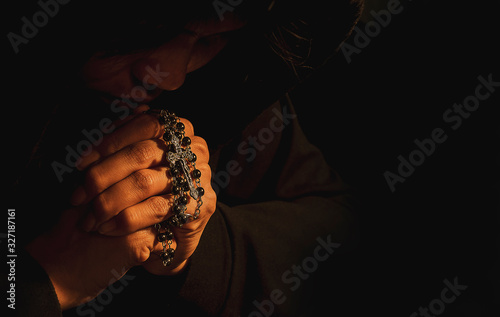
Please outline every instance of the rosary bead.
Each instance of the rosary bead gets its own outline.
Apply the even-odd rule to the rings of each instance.
[[[175,195],[177,195],[181,193],[181,187],[179,186],[173,186],[172,189],[172,193]]]
[[[189,191],[190,189],[190,187],[188,183],[186,182],[184,182],[182,186],[182,190],[185,192]]]
[[[178,205],[179,204],[186,205],[188,202],[188,197],[185,195],[180,196],[177,200]]]
[[[171,265],[172,261],[172,258],[168,258],[165,260],[163,260],[163,264],[164,266],[168,266]]]
[[[177,214],[183,211],[184,207],[185,206],[177,204],[173,206],[173,212]]]
[[[185,129],[185,125],[181,122],[177,122],[176,127],[177,129],[182,131],[183,130]]]
[[[184,137],[181,142],[181,143],[183,146],[187,146],[191,144],[191,139],[188,137]]]
[[[179,132],[177,132],[174,134],[179,141],[182,139],[182,134]]]
[[[173,177],[175,177],[179,175],[180,174],[180,170],[176,167],[172,167],[174,168],[170,168],[170,175]]]
[[[203,187],[199,187],[195,190],[197,190],[198,194],[200,197],[204,195],[205,191],[204,191]]]
[[[196,169],[192,171],[192,177],[196,179],[200,178],[201,176],[201,171],[197,169]]]
[[[157,240],[160,242],[166,241],[166,237],[165,233],[161,233],[157,235]]]
[[[171,262],[173,258],[174,252],[169,252],[170,249],[173,250],[173,249],[169,248],[169,249],[165,250],[167,251],[160,254],[161,261],[162,260],[164,263],[167,262],[169,263],[165,265],[169,265]]]
[[[171,140],[171,134],[169,133],[165,133],[163,134],[163,138],[166,142],[170,142]]]
[[[187,223],[187,222],[189,218],[188,214],[182,213],[178,215],[178,221],[180,225],[182,225],[186,223]]]
[[[170,231],[162,232],[164,233],[159,233],[157,236],[158,241],[163,242],[168,240],[172,240],[174,236],[173,237],[173,232],[169,230]]]
[[[190,158],[189,156],[188,159],[190,162],[194,162],[198,159],[197,158],[196,154],[192,153],[191,154]]]

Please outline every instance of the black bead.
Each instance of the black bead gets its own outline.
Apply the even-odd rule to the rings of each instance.
[[[177,167],[174,167],[170,169],[170,175],[173,177],[175,177],[179,175],[180,171]]]
[[[168,248],[166,251],[167,254],[171,256],[169,257],[173,257],[175,253],[175,249],[171,248]]]
[[[170,263],[169,263],[165,265],[169,265],[171,262],[172,261],[174,252],[168,253],[168,250],[171,249],[170,247],[166,252],[165,252],[160,254],[160,257],[162,261],[166,262],[170,262]]]
[[[183,211],[184,209],[184,205],[174,205],[173,208],[173,212],[178,214],[179,213]]]
[[[187,146],[191,144],[191,139],[188,137],[184,137],[181,142],[181,143],[183,146]]]
[[[163,261],[164,266],[170,266],[173,260],[172,258],[168,258],[164,260]]]
[[[182,138],[182,134],[178,132],[177,132],[174,134],[178,140],[181,140]]]
[[[196,154],[192,153],[191,152],[191,156],[187,159],[191,162],[195,162],[197,159],[197,158]]]
[[[177,186],[173,186],[172,191],[173,194],[175,195],[180,194],[182,189],[180,188],[182,187]]]
[[[190,190],[190,187],[188,183],[186,181],[184,184],[183,182],[182,189],[185,193],[186,192]]]
[[[188,214],[182,213],[178,215],[178,221],[180,225],[182,225],[186,223],[187,223],[187,222],[189,218]]]
[[[165,233],[161,233],[157,235],[157,240],[161,242],[168,240],[166,239],[166,235]]]
[[[195,190],[197,190],[198,194],[200,197],[204,195],[205,192],[203,187],[199,187]]]
[[[201,171],[197,169],[196,169],[192,171],[192,177],[196,179],[200,178],[201,176]]]
[[[170,142],[172,137],[170,133],[165,133],[163,134],[163,138],[166,142]]]
[[[186,205],[188,202],[188,197],[185,195],[182,196],[177,199],[177,203],[179,204]]]
[[[165,232],[166,238],[166,240],[172,240],[174,237],[174,235],[172,231],[170,231],[170,228],[169,230]]]
[[[165,231],[167,232],[159,233],[157,236],[158,241],[163,242],[168,240],[172,240],[174,236],[172,231]]]
[[[183,130],[185,129],[185,126],[182,122],[178,122],[176,125],[176,127],[177,129],[182,131]]]

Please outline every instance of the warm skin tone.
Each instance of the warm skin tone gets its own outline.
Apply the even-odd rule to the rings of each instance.
[[[144,105],[135,109],[133,115],[115,122],[118,129],[104,137],[103,141],[78,163],[77,168],[85,172],[85,180],[68,199],[74,207],[64,211],[60,221],[52,231],[35,239],[26,249],[44,267],[52,282],[63,310],[82,304],[94,298],[113,281],[113,271],[123,272],[137,265],[143,265],[149,272],[159,275],[172,275],[181,271],[196,248],[209,218],[215,210],[216,196],[210,185],[211,170],[208,164],[209,154],[205,141],[196,135],[189,121],[181,119],[186,127],[185,134],[192,139],[191,149],[197,156],[196,167],[202,172],[201,185],[205,190],[200,216],[196,221],[189,222],[181,228],[174,228],[175,240],[173,246],[176,250],[173,265],[164,268],[158,255],[162,249],[152,226],[172,216],[170,208],[172,202],[171,179],[168,175],[164,154],[166,147],[161,138],[163,130],[155,117],[142,113],[149,108]],[[183,32],[158,48],[132,54],[102,58],[97,54],[92,57],[81,71],[85,84],[90,88],[119,98],[121,94],[129,94],[138,81],[156,88],[150,90],[143,102],[150,102],[164,90],[176,90],[183,84],[186,74],[204,66],[223,48],[227,41],[224,33],[241,28],[245,24],[228,13],[223,22],[217,20],[187,23]],[[187,210],[193,210],[197,202],[190,198]],[[148,66],[163,76],[153,76],[146,70]]]

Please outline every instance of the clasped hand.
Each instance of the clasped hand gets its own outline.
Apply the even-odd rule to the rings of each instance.
[[[137,107],[134,115],[116,123],[117,129],[107,136],[77,163],[77,168],[85,173],[84,183],[77,187],[70,199],[73,208],[66,210],[57,226],[49,233],[34,240],[27,249],[46,271],[51,279],[63,309],[81,304],[92,299],[108,285],[114,271],[123,272],[137,265],[143,265],[149,272],[159,275],[171,275],[181,271],[196,248],[209,218],[215,210],[216,195],[210,184],[211,172],[208,162],[209,156],[207,144],[202,138],[195,136],[192,124],[184,119],[179,119],[185,124],[185,135],[191,138],[191,148],[197,157],[196,168],[201,171],[201,185],[205,190],[199,217],[179,228],[173,228],[175,238],[172,245],[176,250],[173,264],[165,268],[158,254],[163,250],[156,238],[157,231],[152,227],[173,215],[171,208],[173,204],[172,179],[168,172],[167,161],[165,157],[166,145],[162,139],[163,129],[156,117],[145,113],[147,106]],[[186,208],[194,211],[197,200],[190,198]]]

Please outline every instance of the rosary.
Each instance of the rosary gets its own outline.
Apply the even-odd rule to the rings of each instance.
[[[157,238],[162,245],[162,250],[160,257],[164,266],[168,266],[172,263],[175,251],[172,247],[174,236],[172,229],[174,227],[181,227],[188,222],[191,217],[193,221],[198,218],[203,202],[201,198],[204,194],[204,190],[200,185],[201,172],[196,167],[196,155],[190,150],[191,139],[185,135],[185,126],[175,114],[165,110],[150,110],[146,113],[156,114],[160,123],[164,128],[163,138],[167,146],[166,156],[169,166],[169,173],[172,178],[172,184],[173,204],[172,209],[173,215],[164,221],[155,225],[155,229],[158,231]],[[191,198],[196,199],[196,206],[193,214],[187,213],[187,205],[189,200],[188,193]]]

